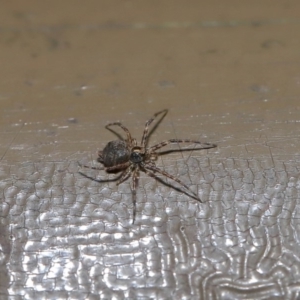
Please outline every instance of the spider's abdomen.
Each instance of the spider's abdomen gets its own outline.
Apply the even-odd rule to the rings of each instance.
[[[108,143],[102,151],[101,160],[105,167],[110,167],[118,165],[124,163],[128,161],[130,157],[130,150],[126,142],[122,140],[116,140]]]

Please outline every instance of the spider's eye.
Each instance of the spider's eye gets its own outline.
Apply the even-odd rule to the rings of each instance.
[[[137,152],[132,152],[130,156],[130,160],[134,163],[139,163],[143,161],[143,157],[141,153]]]

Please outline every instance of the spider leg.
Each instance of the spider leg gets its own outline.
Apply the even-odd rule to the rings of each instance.
[[[134,224],[136,215],[136,190],[138,186],[139,178],[139,169],[137,168],[133,171],[132,184],[132,193],[133,209],[133,219],[132,224]]]
[[[187,139],[171,139],[162,142],[151,147],[150,147],[148,151],[151,153],[152,152],[154,152],[159,149],[169,144],[174,143],[192,143],[199,144],[201,147],[201,149],[208,149],[217,147],[217,144],[205,143],[198,141]]]
[[[105,129],[106,127],[109,131],[110,130],[109,127],[112,126],[118,126],[122,128],[125,132],[127,136],[127,138],[130,144],[132,144],[132,140],[133,140],[131,135],[128,129],[123,125],[119,122],[113,122],[115,123],[110,123],[105,126]]]
[[[118,185],[125,181],[130,176],[132,172],[132,168],[128,167],[130,168],[125,169],[122,173],[120,178],[116,184],[117,185]]]
[[[195,199],[202,203],[202,201],[197,194],[190,190],[190,188],[180,180],[172,175],[158,168],[154,165],[149,165],[143,164],[142,167],[146,172],[149,176],[155,177],[155,173],[158,173],[167,177],[173,180],[178,183],[186,189],[186,191],[187,191],[193,195]],[[150,173],[147,173],[148,172]]]
[[[164,110],[163,110],[154,114],[154,116],[146,122],[145,127],[142,138],[141,143],[141,147],[145,147],[146,146],[146,142],[148,137],[148,133],[150,124],[154,121],[157,116],[163,113],[164,113],[164,116],[163,117],[167,114],[168,110],[166,109]]]
[[[131,143],[132,147],[136,147],[137,146],[137,142],[135,138],[132,139],[132,145]]]

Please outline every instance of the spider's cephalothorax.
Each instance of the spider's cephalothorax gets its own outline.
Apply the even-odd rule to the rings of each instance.
[[[140,148],[136,148],[135,150],[134,148],[130,155],[130,161],[135,164],[139,164],[143,162],[144,160],[144,153],[142,153]]]
[[[191,143],[200,144],[201,149],[207,149],[216,147],[216,144],[204,143],[198,141],[186,139],[173,139],[167,140],[150,147],[147,147],[149,127],[158,115],[162,115],[160,122],[168,112],[168,110],[164,110],[157,113],[150,119],[146,122],[140,146],[138,146],[136,140],[133,139],[128,129],[119,122],[111,123],[105,127],[109,129],[110,126],[118,126],[122,128],[126,134],[127,138],[126,140],[117,140],[109,142],[102,151],[99,151],[98,157],[98,161],[103,164],[104,168],[91,167],[83,165],[83,167],[99,170],[105,170],[109,172],[122,172],[120,176],[112,180],[113,181],[118,180],[117,185],[123,182],[132,175],[133,214],[133,224],[135,220],[136,208],[136,191],[139,179],[139,170],[156,179],[156,174],[160,174],[175,181],[185,189],[187,195],[202,202],[198,195],[190,190],[189,187],[180,180],[172,175],[156,167],[155,162],[159,154],[156,151],[171,143]],[[83,174],[84,176],[89,177]]]

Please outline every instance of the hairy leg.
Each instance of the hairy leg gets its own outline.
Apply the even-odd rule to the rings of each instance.
[[[159,149],[169,144],[176,143],[190,143],[199,144],[202,150],[203,149],[208,149],[217,147],[217,144],[205,143],[198,141],[187,139],[169,139],[171,140],[167,140],[153,146],[148,149],[149,153],[154,152]]]
[[[118,185],[125,181],[125,180],[129,178],[129,177],[132,173],[132,169],[133,168],[129,167],[123,171],[120,178],[116,184],[117,185]]]
[[[154,121],[157,116],[164,113],[164,116],[163,117],[167,114],[168,110],[166,109],[164,110],[163,110],[154,114],[154,116],[146,122],[145,127],[142,138],[141,143],[141,147],[145,147],[146,146],[146,142],[148,137],[148,133],[150,124]]]
[[[132,192],[133,208],[133,219],[132,224],[134,224],[136,215],[136,190],[138,186],[139,178],[139,169],[137,168],[133,171],[132,184]]]
[[[118,126],[122,128],[125,132],[127,136],[127,140],[129,141],[130,145],[132,145],[132,140],[133,140],[131,135],[128,129],[123,125],[119,122],[113,122],[115,123],[110,123],[105,126],[105,128],[109,129],[110,126]]]

